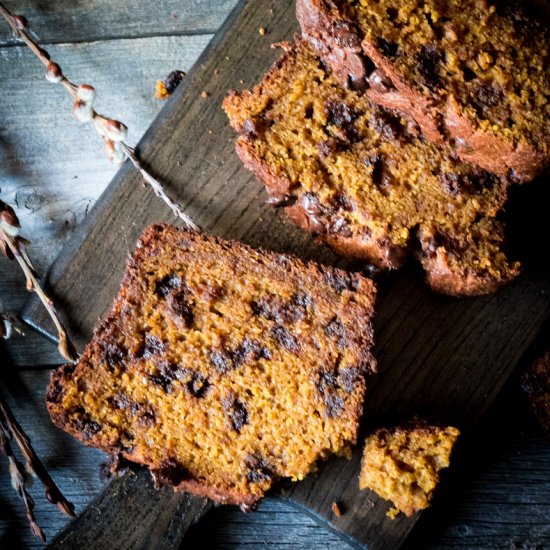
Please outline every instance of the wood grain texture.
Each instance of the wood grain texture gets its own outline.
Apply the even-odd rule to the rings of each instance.
[[[492,296],[464,301],[433,296],[415,272],[403,272],[389,281],[379,300],[376,328],[381,377],[368,395],[366,425],[387,421],[387,415],[406,417],[416,412],[466,427],[476,420],[489,405],[550,312],[550,284],[547,265],[539,268]],[[211,43],[195,68],[144,137],[139,148],[141,156],[164,181],[193,218],[207,230],[223,236],[334,263],[334,256],[286,223],[279,213],[268,210],[262,203],[264,196],[259,185],[243,170],[233,152],[234,137],[219,106],[227,88],[252,85],[265,72],[277,54],[269,47],[272,41],[291,38],[296,28],[293,2],[243,3],[242,12]],[[163,204],[155,200],[149,190],[140,186],[139,176],[125,164],[50,271],[49,282],[81,347],[88,341],[99,316],[107,311],[120,281],[125,258],[145,225],[170,218]],[[331,460],[317,474],[288,490],[286,496],[356,544],[369,544],[369,548],[398,548],[418,518],[387,520],[388,505],[368,492],[357,491],[358,449],[353,461]],[[25,317],[48,332],[47,322],[40,309],[30,306]],[[340,500],[349,512],[339,518],[332,517],[331,502]],[[263,39],[258,34],[260,25],[271,30]],[[545,185],[531,187],[540,192]]]
[[[142,0],[126,3],[115,0],[97,0],[93,2],[79,1],[68,2],[63,0],[13,0],[5,3],[11,10],[26,16],[33,31],[42,43],[57,43],[80,42],[151,36],[191,34],[207,34],[216,32],[238,0],[160,0],[153,2]],[[4,25],[0,25],[0,47],[14,44],[15,40]]]
[[[160,550],[178,548],[182,543],[187,530],[195,523],[213,506],[210,501],[187,494],[177,495],[168,486],[155,491],[149,474],[144,468],[129,472],[119,479],[114,479],[98,497],[90,504],[89,508],[55,538],[50,545],[50,549],[63,550],[95,550],[103,540],[113,548],[152,548]]]
[[[1,49],[0,62],[0,116],[0,196],[17,210],[25,234],[31,241],[30,254],[39,272],[44,274],[74,229],[84,218],[117,170],[105,157],[101,140],[89,127],[81,126],[71,114],[72,100],[61,87],[52,85],[44,79],[42,67],[25,47]],[[211,34],[185,37],[162,37],[50,46],[51,54],[60,62],[67,74],[76,80],[92,83],[98,90],[97,104],[100,111],[124,121],[129,126],[129,143],[136,143],[165,102],[153,98],[155,82],[176,68],[188,71],[210,39]],[[41,338],[33,337],[32,329],[26,339],[13,339],[9,344],[9,353],[16,365],[57,365],[61,360],[56,348]],[[27,297],[22,274],[16,265],[0,258],[0,296],[10,310],[18,313]]]

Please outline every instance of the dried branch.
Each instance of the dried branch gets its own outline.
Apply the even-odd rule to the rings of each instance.
[[[9,312],[5,308],[3,303],[0,298],[0,339],[10,339],[14,332],[23,335],[24,333],[22,328],[18,320]]]
[[[58,507],[60,511],[69,516],[74,517],[74,506],[63,495],[58,487],[48,473],[45,467],[38,457],[31,444],[29,437],[25,434],[13,415],[8,405],[0,395],[0,451],[8,458],[12,485],[24,503],[28,520],[33,534],[45,542],[46,538],[34,515],[34,502],[27,489],[32,482],[33,477],[38,477],[45,490],[45,495],[48,501]],[[16,458],[11,445],[11,441],[15,441],[21,452],[25,461],[24,465]]]
[[[73,361],[77,359],[77,354],[65,328],[59,318],[53,302],[45,292],[40,285],[30,259],[27,254],[26,249],[28,241],[20,236],[20,223],[13,209],[8,205],[0,200],[0,251],[9,259],[17,261],[26,277],[27,290],[36,293],[40,299],[54,323],[58,333],[59,342],[58,349],[61,355],[68,361]]]
[[[25,17],[13,13],[0,2],[0,13],[9,25],[17,38],[25,43],[46,68],[46,79],[51,82],[62,84],[74,99],[73,113],[80,122],[91,124],[104,139],[106,153],[109,159],[117,163],[122,163],[127,157],[143,176],[146,182],[150,184],[156,195],[168,205],[174,214],[178,217],[191,229],[199,231],[198,227],[189,216],[184,213],[182,209],[165,191],[163,185],[146,170],[136,155],[134,149],[125,143],[128,128],[119,121],[104,116],[98,113],[93,107],[95,96],[95,88],[87,84],[76,85],[67,79],[63,74],[61,67],[50,59],[50,55],[34,41],[28,31],[28,22]]]
[[[34,501],[27,491],[26,487],[29,482],[29,477],[23,466],[16,458],[9,442],[11,438],[9,430],[5,424],[2,417],[0,415],[0,450],[7,458],[9,462],[9,470],[13,487],[24,503],[32,534],[42,540],[42,542],[46,542],[45,536],[42,530],[36,521],[34,514]]]

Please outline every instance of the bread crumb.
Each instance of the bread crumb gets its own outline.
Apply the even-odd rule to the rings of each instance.
[[[265,36],[267,32],[266,28],[262,26],[262,27],[259,28],[258,31],[260,35],[261,36]]]
[[[394,520],[397,515],[399,514],[399,510],[397,508],[393,507],[391,508],[390,508],[386,514],[386,515],[389,519]]]
[[[201,92],[201,97],[204,98],[208,98],[210,94],[205,90]]]
[[[340,507],[336,501],[332,502],[331,508],[333,513],[336,517],[341,517],[342,513],[342,511]]]
[[[166,99],[170,95],[167,91],[163,81],[156,81],[154,97],[156,99]]]
[[[179,70],[175,70],[170,73],[163,81],[157,81],[155,87],[155,92],[154,97],[157,99],[167,99],[175,90],[179,85],[183,79],[187,74],[183,71]]]

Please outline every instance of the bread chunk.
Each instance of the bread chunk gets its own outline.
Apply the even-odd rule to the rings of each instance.
[[[367,377],[375,371],[371,323],[375,294],[373,282],[361,275],[315,264],[170,226],[158,225],[146,229],[129,261],[118,296],[111,311],[76,364],[63,366],[53,373],[46,401],[54,423],[85,444],[149,467],[158,481],[221,502],[250,506],[259,500],[277,478],[303,479],[319,461],[333,454],[345,456],[356,442]]]
[[[408,426],[389,429],[379,429],[366,438],[360,474],[359,485],[361,490],[370,489],[383,498],[392,502],[397,510],[410,517],[419,511],[429,507],[433,492],[438,484],[440,471],[449,466],[452,449],[460,433],[458,429],[453,427],[439,427],[417,422]],[[394,515],[390,510],[390,517]]]
[[[503,249],[503,224],[496,218],[507,200],[508,182],[472,165],[458,160],[451,149],[427,143],[419,133],[417,126],[398,112],[384,109],[371,103],[368,97],[343,87],[307,41],[285,46],[287,51],[260,84],[250,91],[232,92],[225,98],[224,107],[234,128],[242,134],[237,141],[237,151],[243,162],[265,184],[271,203],[281,205],[297,225],[317,235],[347,259],[365,261],[383,269],[393,269],[403,265],[408,256],[416,256],[424,267],[429,283],[436,291],[454,295],[473,295],[491,292],[518,273],[518,264],[508,261]]]
[[[421,2],[385,0],[297,0],[297,13],[303,33],[322,54],[344,82],[367,93],[373,101],[388,108],[400,109],[416,120],[426,138],[436,143],[449,142],[461,158],[499,175],[527,181],[550,170],[550,101],[549,2],[542,0],[536,10],[534,2],[499,0],[426,0]]]

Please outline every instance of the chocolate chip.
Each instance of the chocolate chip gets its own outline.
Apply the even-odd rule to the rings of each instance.
[[[132,401],[127,394],[121,393],[120,392],[115,394],[111,399],[113,406],[118,409],[124,409],[128,408],[133,401]]]
[[[325,105],[327,110],[327,125],[336,129],[336,136],[344,142],[353,143],[359,140],[360,136],[355,127],[355,122],[361,114],[358,110],[342,102],[327,101]]]
[[[155,488],[158,489],[163,485],[177,486],[185,479],[188,477],[188,471],[174,459],[167,459],[161,463],[160,467],[155,469],[150,469],[153,479]]]
[[[331,223],[328,228],[328,233],[334,234],[346,238],[352,237],[353,234],[349,223],[346,219],[342,218],[338,218]]]
[[[271,359],[270,352],[257,341],[245,339],[242,344],[237,347],[232,354],[233,365],[237,368],[251,360],[257,360],[261,358]]]
[[[391,80],[381,69],[377,68],[370,73],[367,79],[368,84],[370,88],[380,93],[386,93],[391,90],[394,90],[395,88]]]
[[[243,135],[249,139],[255,139],[259,137],[269,126],[264,119],[258,118],[252,119],[245,119],[242,126],[242,131]]]
[[[393,141],[395,140],[403,143],[408,140],[411,136],[407,129],[401,122],[401,115],[387,110],[379,109],[370,116],[370,124],[380,135],[384,140]]]
[[[361,374],[363,371],[363,369],[356,367],[347,367],[339,370],[338,379],[339,383],[343,390],[348,393],[352,393],[356,389],[357,385],[361,379]]]
[[[422,82],[429,90],[434,91],[441,86],[440,77],[441,64],[444,58],[443,54],[435,44],[427,44],[422,46],[417,55],[417,61],[415,67],[422,79]]]
[[[51,382],[47,392],[46,401],[53,403],[60,403],[62,400],[64,387],[60,381],[67,378],[74,372],[76,366],[75,362],[70,364],[66,364],[53,371],[51,378]]]
[[[182,285],[182,281],[180,277],[177,273],[175,273],[166,276],[155,284],[155,292],[158,296],[165,297],[174,291],[180,289]]]
[[[271,335],[280,346],[294,353],[296,353],[300,350],[300,346],[297,338],[293,335],[285,328],[281,326],[277,325],[271,329]]]
[[[383,55],[393,60],[397,57],[398,51],[398,46],[396,43],[388,41],[380,36],[377,40],[377,44],[378,48]]]
[[[493,189],[497,182],[497,177],[490,173],[482,170],[477,170],[466,174],[462,174],[454,172],[439,173],[439,180],[442,187],[445,192],[452,196],[457,196],[464,193],[475,194],[481,194],[483,191]]]
[[[174,378],[181,382],[184,386],[184,387],[193,397],[200,398],[204,396],[210,387],[210,384],[207,377],[198,372],[188,368],[178,366],[173,371]]]
[[[393,179],[386,167],[385,158],[383,154],[377,154],[365,159],[365,164],[368,166],[372,166],[371,178],[374,185],[383,195],[387,195],[389,189],[393,183]]]
[[[124,363],[128,356],[128,350],[124,348],[121,344],[104,340],[98,343],[99,349],[98,355],[100,360],[106,364],[108,368],[112,369],[115,367],[120,366]]]
[[[262,457],[256,454],[249,454],[244,461],[247,472],[246,476],[248,483],[259,483],[270,480],[274,476],[271,465]]]
[[[341,20],[336,20],[332,25],[330,31],[338,46],[345,48],[352,48],[360,46],[361,42],[360,33],[357,29],[356,26],[349,22]]]
[[[482,114],[486,108],[495,106],[502,102],[504,97],[502,89],[492,84],[483,84],[475,87],[473,91],[472,103],[477,110]]]
[[[210,353],[209,359],[212,365],[217,369],[220,374],[225,374],[229,372],[235,368],[232,355],[229,351],[224,348],[220,348],[215,350]]]
[[[169,73],[169,74],[164,81],[164,86],[168,94],[172,94],[181,82],[185,76],[184,71],[176,70]]]
[[[305,318],[307,305],[300,301],[301,297],[299,294],[295,294],[289,302],[275,295],[264,297],[256,301],[251,301],[250,306],[253,314],[275,322],[279,324],[290,324]]]
[[[127,472],[129,468],[130,462],[125,459],[120,452],[109,456],[108,460],[100,465],[99,476],[101,481],[105,481],[115,475],[119,477],[123,475]]]
[[[341,142],[333,138],[329,138],[318,143],[317,145],[317,149],[321,158],[325,159],[329,158],[333,156],[338,152],[342,150],[342,146]]]
[[[445,232],[440,230],[422,239],[423,254],[428,257],[433,256],[436,254],[438,248],[444,248],[447,253],[451,253],[457,255],[457,256],[464,252],[467,246],[467,243],[460,242],[459,240]]]
[[[142,407],[140,411],[138,411],[138,423],[145,427],[150,427],[156,424],[156,413],[154,409],[150,406],[146,404],[142,404]]]
[[[229,418],[232,428],[239,434],[241,430],[249,421],[248,416],[248,412],[244,404],[236,397],[230,394],[222,400],[222,404]]]
[[[194,315],[191,304],[187,300],[187,293],[182,290],[170,293],[167,298],[168,310],[176,324],[183,328],[189,328],[193,325]]]
[[[347,338],[347,334],[344,326],[336,317],[332,317],[334,318],[326,325],[325,329],[325,333],[331,338],[336,339],[338,348],[341,349],[345,349],[348,343]]]
[[[61,403],[63,394],[63,387],[57,379],[52,381],[47,391],[46,401],[50,403]]]
[[[164,343],[160,340],[154,336],[149,333],[146,333],[142,344],[139,350],[136,354],[137,357],[141,357],[145,359],[149,359],[153,357],[157,357],[164,354],[165,348]]]
[[[78,417],[73,421],[73,425],[75,429],[82,434],[85,439],[89,439],[101,430],[101,425],[97,422],[91,419],[90,414],[83,412],[79,412],[84,410],[79,407]]]
[[[148,376],[151,383],[161,388],[164,392],[169,393],[173,390],[172,384],[177,378],[177,373],[178,367],[166,361],[162,361],[158,366],[156,371]]]
[[[325,279],[331,287],[332,286],[337,292],[341,293],[345,290],[356,291],[358,287],[357,279],[354,275],[343,271],[337,270],[327,270],[325,273]]]
[[[321,396],[325,407],[325,415],[330,418],[335,418],[343,411],[345,404],[343,397],[338,392],[339,384],[337,375],[335,371],[322,369],[317,372],[314,379],[314,385]]]

